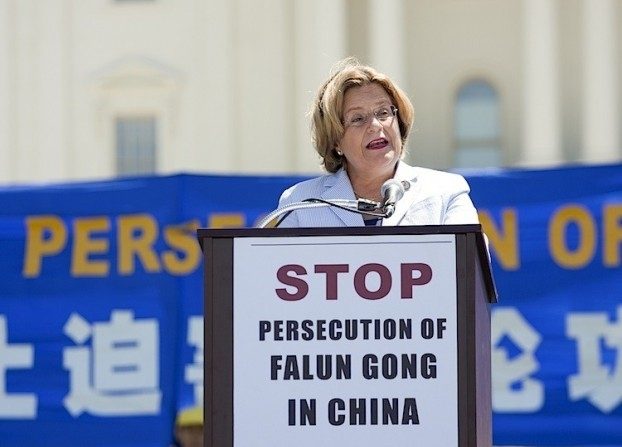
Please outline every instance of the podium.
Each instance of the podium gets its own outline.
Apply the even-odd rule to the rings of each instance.
[[[492,446],[490,346],[490,304],[498,300],[480,225],[450,226],[251,229],[200,229],[197,234],[204,253],[205,293],[204,433],[206,446],[233,447],[344,445],[368,446],[393,445],[480,447]]]

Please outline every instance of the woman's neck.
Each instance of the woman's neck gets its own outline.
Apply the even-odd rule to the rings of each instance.
[[[384,174],[374,175],[351,175],[348,173],[352,187],[357,198],[362,198],[377,201],[382,201],[381,188],[384,182],[385,182],[391,178],[393,178],[395,170],[391,170],[390,172]]]

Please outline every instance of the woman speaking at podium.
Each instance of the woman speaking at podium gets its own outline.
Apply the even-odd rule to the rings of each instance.
[[[336,207],[297,209],[291,212],[279,223],[279,227],[329,227],[375,225],[387,226],[406,225],[474,224],[480,222],[469,195],[469,187],[463,176],[409,165],[402,161],[405,143],[412,127],[414,116],[413,106],[404,92],[387,76],[348,57],[336,65],[329,77],[320,88],[311,109],[312,123],[311,127],[313,143],[328,174],[299,183],[286,190],[280,198],[279,207],[311,199],[326,201],[345,199],[361,199],[386,205],[392,200],[390,218],[355,213]],[[394,186],[386,189],[387,181]],[[397,194],[390,192],[397,186]]]

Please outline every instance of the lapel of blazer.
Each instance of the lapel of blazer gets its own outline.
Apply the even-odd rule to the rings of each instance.
[[[350,182],[347,174],[344,169],[340,169],[339,171],[328,177],[325,183],[326,190],[321,194],[321,198],[326,200],[337,199],[349,199],[354,200],[356,199]],[[334,207],[327,207],[333,213],[347,226],[364,226],[363,220],[361,215]]]
[[[389,219],[383,219],[382,224],[384,226],[396,226],[404,217],[414,202],[418,201],[420,188],[417,181],[417,168],[408,165],[400,160],[394,178],[406,185],[404,195],[401,200],[397,202],[394,214]]]

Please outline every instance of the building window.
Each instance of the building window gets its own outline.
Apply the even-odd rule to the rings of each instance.
[[[120,117],[116,118],[116,170],[118,175],[125,175],[148,174],[154,173],[156,168],[156,123],[156,118],[151,116],[144,117]]]
[[[456,96],[454,107],[454,125],[455,155],[454,166],[460,168],[476,168],[500,166],[502,162],[499,100],[497,92],[489,83],[483,80],[473,80],[461,86]]]

